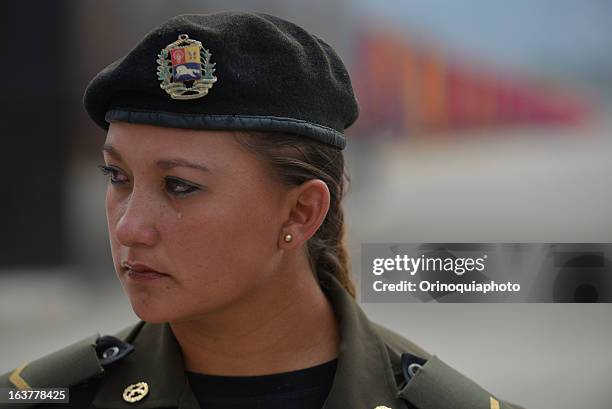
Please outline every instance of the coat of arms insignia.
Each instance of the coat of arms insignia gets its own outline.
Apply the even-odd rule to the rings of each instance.
[[[157,61],[158,65],[157,70],[158,78],[161,82],[160,86],[174,99],[184,100],[204,97],[218,79],[213,75],[215,63],[210,62],[211,53],[203,47],[201,42],[191,39],[185,34],[181,34],[176,41],[167,46],[159,53]]]

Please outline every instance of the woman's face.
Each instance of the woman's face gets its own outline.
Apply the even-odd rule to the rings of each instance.
[[[274,278],[280,259],[278,244],[282,231],[283,207],[288,189],[275,179],[262,161],[239,145],[229,132],[187,130],[126,123],[112,123],[103,149],[107,172],[110,178],[106,198],[106,212],[114,266],[136,314],[147,322],[164,322],[195,318],[231,305]],[[138,269],[158,271],[165,274],[133,273]],[[135,268],[126,267],[126,262]]]

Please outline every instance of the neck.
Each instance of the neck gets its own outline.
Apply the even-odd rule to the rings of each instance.
[[[186,370],[194,372],[219,375],[238,376],[260,375],[297,370],[317,365],[334,359],[338,356],[339,336],[336,319],[331,305],[319,286],[308,264],[300,265],[293,263],[281,270],[273,277],[235,305],[196,319],[169,323],[182,351]]]

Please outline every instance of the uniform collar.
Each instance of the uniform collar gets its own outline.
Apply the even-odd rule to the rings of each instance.
[[[403,408],[406,404],[399,399],[398,392],[388,350],[381,338],[374,330],[371,323],[356,302],[333,275],[323,273],[320,277],[321,287],[331,302],[338,322],[341,340],[336,373],[330,393],[323,409],[373,409],[378,406],[386,406],[393,409]]]
[[[386,406],[393,409],[404,407],[405,403],[399,398],[391,360],[395,361],[397,357],[390,357],[388,349],[356,302],[333,275],[325,273],[319,276],[321,288],[330,300],[338,322],[341,341],[335,377],[329,394],[323,409],[373,409],[377,406]],[[177,407],[181,409],[200,409],[187,380],[180,348],[168,324],[150,324],[146,323],[132,341],[135,351],[124,359],[108,368],[92,404],[97,408],[118,409],[136,408],[147,409],[166,407]],[[135,403],[124,402],[122,397],[123,391],[127,386],[139,382],[147,382],[149,386],[149,393],[143,400]]]
[[[185,372],[180,348],[168,324],[153,324],[145,323],[131,342],[135,346],[135,351],[122,360],[108,367],[93,401],[93,406],[97,408],[119,409],[130,408],[149,409],[163,407],[178,407],[184,395],[188,395],[190,391]],[[128,403],[123,400],[123,391],[127,386],[145,381],[149,387],[148,395],[141,401],[134,403]],[[184,408],[199,408],[192,405]]]

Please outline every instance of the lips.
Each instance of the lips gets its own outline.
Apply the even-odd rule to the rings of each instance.
[[[124,264],[123,262],[123,267],[127,270],[131,270],[135,272],[153,272],[161,274],[164,274],[144,264],[138,263],[125,262]]]
[[[144,264],[140,263],[134,263],[126,262],[122,264],[122,266],[125,272],[130,278],[138,280],[145,280],[159,278],[166,276],[168,276],[167,274],[160,272]]]

